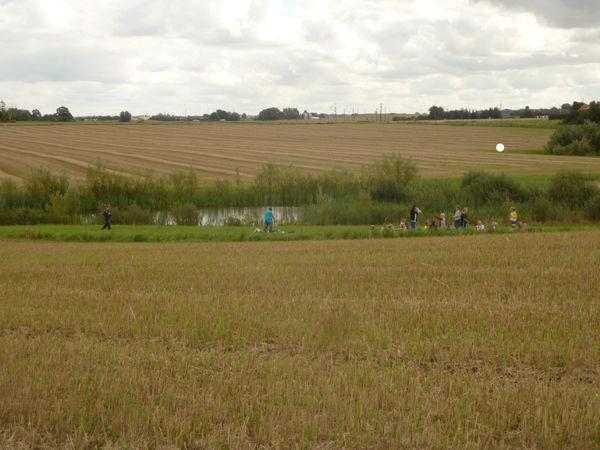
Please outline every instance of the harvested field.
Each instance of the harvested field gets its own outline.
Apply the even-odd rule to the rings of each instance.
[[[110,169],[120,173],[136,173],[149,170],[161,175],[193,167],[203,179],[232,178],[238,168],[243,179],[249,179],[267,162],[294,166],[305,172],[317,172],[334,168],[357,170],[364,164],[385,155],[398,153],[417,162],[423,176],[455,176],[470,170],[482,170],[515,174],[553,173],[564,167],[585,171],[600,173],[600,158],[553,156],[526,152],[542,148],[553,130],[500,127],[469,127],[398,124],[322,124],[191,123],[186,124],[76,124],[0,126],[0,177],[24,178],[35,168],[43,166],[57,172],[63,171],[75,177],[82,177],[89,165],[101,161]],[[493,150],[499,141],[507,145],[507,152],[500,155]]]
[[[0,447],[5,448],[473,448],[596,448],[600,446],[600,367],[600,277],[596,276],[600,252],[598,233],[556,233],[389,240],[274,243],[168,244],[97,244],[3,241],[0,249]]]

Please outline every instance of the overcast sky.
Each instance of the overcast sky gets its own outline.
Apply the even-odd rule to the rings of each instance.
[[[433,103],[449,108],[499,106],[517,108],[527,104],[536,107],[557,105],[575,100],[600,99],[600,0],[171,0],[0,0],[0,98],[9,104],[46,113],[66,104],[75,115],[96,114],[115,114],[126,108],[135,114],[166,112],[177,114],[201,114],[220,108],[253,114],[268,106],[291,106],[318,112],[345,111],[371,112],[382,102],[388,111],[405,112],[426,111]]]

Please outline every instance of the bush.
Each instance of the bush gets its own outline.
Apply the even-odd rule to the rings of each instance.
[[[554,202],[567,206],[571,209],[580,209],[586,204],[591,197],[598,193],[598,188],[591,183],[585,175],[579,173],[567,171],[562,171],[552,178],[548,192],[549,199]]]
[[[409,186],[418,178],[418,170],[416,166],[412,161],[406,160],[398,155],[394,155],[363,167],[361,175],[361,180],[373,200],[383,202],[402,202],[407,201]]]
[[[155,224],[154,215],[151,211],[145,210],[136,204],[134,204],[126,209],[113,208],[112,211],[113,216],[112,220],[114,224],[141,225]],[[98,217],[102,217],[100,214]]]
[[[600,124],[589,122],[581,125],[563,125],[556,130],[551,137],[546,147],[548,153],[559,155],[600,155]]]
[[[559,220],[561,217],[561,211],[559,207],[546,198],[541,197],[537,197],[526,206],[532,219],[538,222],[543,222],[555,220]]]
[[[586,205],[585,212],[587,218],[593,221],[600,221],[600,195],[596,194],[595,196],[590,199]]]
[[[469,172],[463,176],[461,186],[470,201],[468,203],[473,203],[477,206],[484,204],[500,204],[508,202],[513,202],[525,200],[527,196],[525,191],[515,180],[511,179],[505,175],[495,175],[482,172]]]
[[[176,225],[198,225],[199,219],[199,212],[193,204],[187,203],[188,204],[180,205],[175,207],[171,210],[171,214]]]

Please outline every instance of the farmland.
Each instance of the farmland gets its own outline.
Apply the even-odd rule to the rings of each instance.
[[[232,179],[238,169],[241,180],[249,180],[269,161],[282,165],[292,165],[307,173],[316,173],[335,168],[356,171],[364,164],[387,155],[397,153],[416,162],[424,177],[457,176],[469,170],[480,170],[518,175],[554,173],[563,168],[600,173],[600,159],[583,157],[560,157],[539,154],[553,130],[532,128],[402,124],[337,124],[191,123],[187,124],[73,124],[0,126],[0,177],[22,179],[28,176],[33,168],[45,167],[56,173],[64,172],[76,178],[83,177],[88,166],[100,161],[114,172],[128,174],[150,171],[160,176],[193,167],[203,180]],[[501,155],[493,151],[497,142],[505,143],[507,151]]]
[[[599,444],[600,323],[597,266],[600,255],[597,233],[521,234],[351,241],[187,244],[69,243],[4,240],[0,248],[0,447],[224,447],[436,448],[455,447],[597,448]]]

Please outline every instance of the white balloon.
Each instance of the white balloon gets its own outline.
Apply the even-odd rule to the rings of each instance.
[[[499,142],[496,146],[497,153],[498,152],[502,152],[506,149],[505,148],[504,144],[500,143]]]

